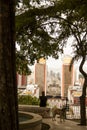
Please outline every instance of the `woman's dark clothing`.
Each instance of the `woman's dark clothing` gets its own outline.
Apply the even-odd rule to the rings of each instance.
[[[47,99],[47,97],[45,96],[40,96],[40,107],[46,107]]]

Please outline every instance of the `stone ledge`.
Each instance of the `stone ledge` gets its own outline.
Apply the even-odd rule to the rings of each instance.
[[[51,117],[50,116],[50,108],[44,107],[35,106],[27,105],[19,105],[19,111],[32,112],[40,115],[45,118]]]
[[[21,113],[24,117],[24,115],[28,117],[28,116],[32,116],[32,119],[27,120],[25,121],[19,122],[19,130],[37,130],[35,129],[41,130],[42,122],[42,117],[40,115],[32,113],[20,111],[18,112]]]

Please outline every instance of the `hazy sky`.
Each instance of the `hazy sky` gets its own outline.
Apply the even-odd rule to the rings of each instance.
[[[60,55],[59,58],[60,59],[55,59],[51,57],[49,57],[47,61],[46,62],[46,63],[48,67],[48,69],[52,69],[51,70],[53,69],[55,71],[59,69],[61,69],[62,64],[62,60],[64,56],[65,55],[69,55],[73,56],[73,50],[71,46],[72,42],[73,42],[72,38],[69,38],[67,44],[66,48],[64,48],[64,54]],[[34,67],[35,66],[31,66],[29,67],[33,69]],[[76,63],[76,64],[78,68],[78,63]],[[87,66],[87,61],[86,64]]]
[[[71,47],[72,39],[69,39],[67,43],[67,45],[64,49],[64,54],[60,55],[59,58],[60,59],[55,59],[51,57],[49,58],[48,59],[46,63],[47,63],[48,67],[53,68],[60,68],[60,67],[62,64],[62,60],[65,54],[66,55],[73,55],[73,51]]]

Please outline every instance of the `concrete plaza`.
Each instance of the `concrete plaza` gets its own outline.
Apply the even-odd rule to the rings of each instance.
[[[67,120],[64,122],[60,122],[59,118],[58,117],[56,121],[52,121],[52,119],[50,118],[43,118],[43,123],[46,123],[50,125],[50,129],[48,130],[87,130],[87,126],[82,126],[78,125],[79,123],[73,121]]]

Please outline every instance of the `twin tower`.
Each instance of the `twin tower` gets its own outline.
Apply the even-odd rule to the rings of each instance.
[[[70,72],[70,64],[72,59],[73,58],[69,56],[65,56],[63,59],[62,65],[61,69],[62,67],[61,72],[61,97],[67,97],[68,89],[69,86],[74,84],[74,68],[73,64]],[[40,89],[39,95],[40,94],[41,96],[41,92],[44,91],[45,91],[45,95],[46,94],[47,82],[46,83],[47,77],[47,70],[46,66],[47,68],[46,64],[46,60],[42,58],[41,58],[38,63],[35,64],[35,84],[39,84],[38,85]]]

